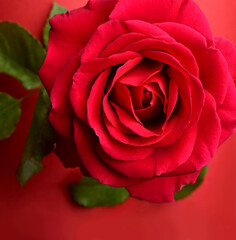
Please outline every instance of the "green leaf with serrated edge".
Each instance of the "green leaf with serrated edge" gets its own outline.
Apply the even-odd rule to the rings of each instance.
[[[20,104],[20,100],[16,99],[5,93],[0,93],[0,140],[10,137],[13,132],[15,131],[16,125],[18,122],[20,118],[21,112]]]
[[[27,89],[32,89],[40,86],[41,82],[38,75],[38,71],[40,68],[45,58],[46,53],[45,50],[37,39],[34,37],[26,30],[19,25],[15,23],[9,22],[0,22],[0,72],[8,74],[19,80],[23,85]]]
[[[53,6],[49,15],[49,18],[48,18],[43,31],[43,41],[46,48],[48,48],[48,44],[49,36],[50,27],[49,20],[54,16],[57,14],[66,13],[68,10],[65,8],[59,5],[55,2],[54,1]]]
[[[48,117],[49,112],[51,107],[49,97],[44,88],[41,88],[34,112],[32,121],[27,138],[25,146],[23,152],[20,165],[17,171],[17,178],[23,187],[26,181],[32,177],[37,172],[43,168],[41,162],[44,156],[48,154],[52,151],[54,142],[53,135],[53,130],[49,122]]]
[[[96,179],[88,177],[83,177],[81,181],[77,184],[73,184],[69,186],[72,195],[74,200],[79,204],[85,207],[107,206],[111,206],[119,204],[123,202],[129,197],[129,193],[128,192],[125,188],[121,187],[112,187],[104,184],[98,183],[100,182]]]
[[[202,184],[200,183],[202,183],[207,172],[207,168],[209,167],[205,166],[201,171],[195,183],[196,184],[190,184],[186,185],[178,192],[174,195],[176,201],[177,200],[184,198],[188,196]]]

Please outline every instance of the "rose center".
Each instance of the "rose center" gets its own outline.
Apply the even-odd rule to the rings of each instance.
[[[153,93],[145,88],[143,89],[143,93],[142,104],[143,108],[146,108],[150,106],[151,105],[151,101],[153,97],[152,94]]]

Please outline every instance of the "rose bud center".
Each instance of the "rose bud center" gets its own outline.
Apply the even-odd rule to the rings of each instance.
[[[153,93],[145,88],[143,90],[143,95],[142,104],[143,108],[146,108],[150,106],[151,104],[151,100],[153,99],[152,94]]]

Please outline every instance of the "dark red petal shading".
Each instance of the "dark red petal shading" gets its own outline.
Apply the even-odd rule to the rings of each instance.
[[[70,58],[78,53],[86,44],[93,33],[99,25],[107,21],[110,13],[118,0],[101,0],[98,5],[95,0],[91,0],[86,7],[67,12],[66,14],[59,14],[53,17],[50,21],[51,26],[51,30],[49,36],[49,42],[47,54],[45,61],[42,67],[39,72],[42,81],[46,88],[48,92],[50,92],[55,78],[60,70],[63,66]]]
[[[112,102],[111,103],[113,107],[114,107],[120,121],[124,126],[132,131],[136,134],[143,137],[150,137],[159,136],[160,134],[161,133],[156,133],[146,128],[142,123],[138,122],[126,112],[116,104]]]
[[[208,22],[206,18],[198,6],[191,0],[182,0],[178,1],[174,0],[145,0],[147,1],[139,0],[130,0],[128,1],[124,0],[120,0],[110,15],[110,19],[120,19],[125,20],[136,19],[146,21],[151,23],[166,22],[175,22],[179,23],[184,24],[198,31],[205,36],[209,43],[209,44],[213,44],[213,38]]]
[[[74,143],[72,139],[69,139],[64,137],[59,134],[56,134],[56,147],[54,151],[55,153],[60,159],[65,167],[76,167],[81,166],[80,160]]]
[[[159,97],[155,95],[154,95],[150,106],[147,107],[142,109],[135,110],[135,113],[142,123],[144,123],[149,120],[152,120],[158,117],[162,111],[163,106],[161,101]]]
[[[130,194],[134,197],[144,200],[157,203],[164,202],[173,202],[174,200],[174,193],[175,193],[180,190],[182,186],[190,183],[194,184],[199,174],[199,172],[194,172],[196,173],[189,174],[170,177],[156,177],[152,179],[142,183],[126,187]]]
[[[123,64],[123,65],[118,68],[113,79],[113,80],[108,83],[107,82],[107,86],[105,90],[105,95],[104,95],[102,104],[104,117],[105,118],[116,128],[119,129],[124,132],[133,134],[133,132],[120,123],[120,122],[117,115],[111,106],[111,105],[108,99],[109,94],[115,84],[119,79],[120,77],[131,69],[136,65],[142,60],[142,57],[140,56],[129,60]]]
[[[178,89],[178,95],[181,100],[182,107],[177,110],[181,111],[173,116],[168,123],[166,129],[164,133],[161,137],[165,137],[159,146],[163,146],[168,145],[172,143],[178,139],[182,134],[184,128],[192,126],[197,122],[200,116],[201,112],[204,102],[204,93],[202,85],[200,81],[195,77],[188,73],[174,57],[166,53],[158,51],[146,50],[141,52],[145,57],[159,61],[165,63],[170,66],[167,70],[167,74],[176,82]],[[169,124],[172,122],[174,124]]]

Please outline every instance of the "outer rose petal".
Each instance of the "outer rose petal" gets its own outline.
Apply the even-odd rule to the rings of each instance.
[[[143,34],[147,36],[155,36],[162,39],[166,40],[167,42],[174,41],[166,32],[152,24],[146,22],[140,21],[123,21],[119,19],[115,19],[104,24],[98,27],[97,29],[89,40],[84,50],[84,52],[81,58],[82,63],[94,58],[105,55],[110,56],[117,53],[113,51],[118,47],[122,47],[124,43],[122,39],[123,37],[126,38],[128,33],[135,33]],[[111,47],[114,43],[114,49]],[[131,37],[131,39],[135,40],[135,38]],[[110,48],[110,51],[107,50],[107,48]],[[103,50],[105,51],[103,54]]]
[[[165,176],[171,176],[180,175],[197,171],[200,171],[203,167],[207,165],[212,158],[216,151],[218,146],[221,133],[221,122],[216,110],[216,104],[214,98],[205,90],[206,97],[205,104],[203,108],[201,116],[199,120],[197,130],[198,132],[194,148],[192,154],[188,160],[174,171],[169,173],[165,174]]]
[[[186,184],[195,183],[196,180],[199,174],[199,172],[194,172],[196,173],[189,174],[170,177],[157,177],[142,183],[126,187],[129,192],[131,196],[152,202],[169,202],[174,201],[174,193],[175,193],[180,190],[182,186]]]
[[[65,63],[73,56],[77,54],[86,44],[91,36],[98,26],[107,21],[110,13],[117,1],[118,0],[100,0],[98,5],[95,0],[90,0],[87,6],[83,8],[78,9],[71,11],[66,14],[59,14],[53,17],[50,21],[51,26],[51,30],[49,36],[49,44],[48,49],[47,56],[43,65],[39,72],[41,78],[48,92],[50,92],[52,88],[53,83],[56,76]]]
[[[176,23],[159,23],[155,25],[163,29],[172,37],[178,42],[189,48],[197,60],[200,72],[200,78],[202,82],[205,89],[213,95],[216,100],[217,106],[223,103],[226,93],[228,85],[228,70],[227,63],[222,55],[227,55],[226,60],[230,61],[231,71],[232,72],[234,71],[236,78],[236,51],[230,42],[225,40],[225,42],[223,38],[216,39],[216,43],[217,47],[224,49],[220,52],[218,49],[212,48],[208,48],[206,42],[205,38],[198,32],[184,25]],[[211,83],[214,82],[214,84]]]
[[[120,0],[110,15],[110,19],[115,19],[130,20],[136,19],[146,21],[151,23],[164,22],[175,22],[187,25],[203,34],[207,39],[209,44],[212,44],[213,40],[212,34],[207,20],[202,12],[198,6],[191,0],[182,0],[178,1],[174,0],[145,0],[130,0],[128,1],[124,0]]]
[[[228,40],[222,37],[218,36],[216,37],[215,38],[215,42],[216,48],[218,48],[221,52],[225,58],[228,64],[230,72],[235,83],[236,85],[236,49],[234,45]]]
[[[97,147],[97,150],[100,157],[103,161],[118,172],[127,177],[132,178],[144,178],[149,179],[155,176],[155,167],[156,163],[154,158],[148,158],[140,160],[134,161],[122,161],[111,158],[103,152],[103,150],[99,147]]]
[[[143,182],[143,179],[133,179],[120,174],[106,164],[100,159],[95,147],[98,141],[93,131],[88,127],[81,121],[75,118],[74,123],[74,139],[78,154],[80,158],[83,165],[92,177],[97,178],[101,183],[111,185],[111,186],[122,187]]]
[[[141,160],[133,161],[122,161],[111,158],[98,148],[98,152],[102,160],[103,160],[109,165],[117,171],[126,176],[133,178],[151,178],[158,175],[158,176],[166,172],[172,171],[182,164],[187,161],[191,154],[193,149],[196,137],[197,132],[195,127],[188,132],[181,138],[175,143],[168,147],[158,148],[154,150],[153,154],[151,154],[146,158]]]
[[[51,93],[51,96],[50,96],[52,104],[52,108],[49,117],[50,121],[52,125],[59,133],[68,138],[71,138],[73,135],[72,130],[73,132],[73,126],[72,119],[73,115],[71,103],[69,101],[69,91],[72,84],[72,78],[74,74],[78,67],[80,60],[80,54],[77,55],[77,56],[70,59],[65,65],[57,76],[54,83]]]
[[[227,93],[225,99],[223,103],[217,110],[219,116],[221,120],[221,125],[222,129],[221,136],[220,140],[219,145],[229,137],[234,131],[236,127],[236,88],[234,83],[232,79],[231,78]]]

